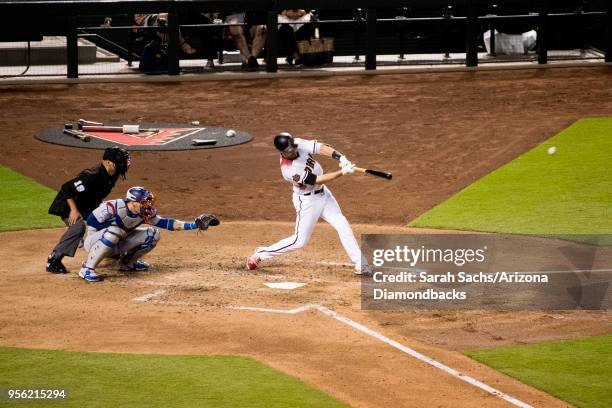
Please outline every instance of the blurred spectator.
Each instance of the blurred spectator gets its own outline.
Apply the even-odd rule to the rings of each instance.
[[[265,13],[253,13],[237,12],[227,16],[225,20],[225,24],[247,24],[245,25],[234,25],[228,27],[228,31],[234,42],[236,47],[240,53],[242,61],[242,65],[243,69],[256,70],[259,66],[257,58],[262,51],[265,44],[266,38]],[[252,39],[251,47],[249,47],[247,36]]]
[[[519,34],[507,34],[495,30],[495,51],[497,54],[514,55],[521,55],[526,54],[534,49],[535,49],[537,41],[537,32],[533,30]],[[488,54],[491,54],[491,30],[487,30],[483,35],[484,44]]]
[[[148,27],[155,26],[161,29],[155,33],[163,44],[167,44],[167,29],[168,13],[161,13],[159,14],[139,14],[135,15],[135,22],[137,26]],[[192,55],[197,52],[185,39],[179,30],[179,42],[181,51],[187,55]]]
[[[279,55],[286,57],[286,60],[289,65],[301,65],[300,57],[298,52],[297,41],[307,40],[315,36],[315,27],[311,24],[304,24],[313,20],[313,14],[303,9],[290,9],[281,11],[278,17],[279,29]]]
[[[198,51],[198,56],[207,60],[206,67],[213,68],[215,63],[213,61],[216,56],[219,47],[221,46],[223,30],[222,28],[200,27],[184,27],[182,30],[186,36],[195,44]],[[205,12],[188,12],[178,16],[181,24],[189,25],[210,24],[223,24],[219,13]]]

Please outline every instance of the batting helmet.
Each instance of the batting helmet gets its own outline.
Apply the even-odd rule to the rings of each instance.
[[[108,160],[114,163],[117,173],[125,177],[125,174],[128,170],[130,163],[130,159],[129,152],[126,150],[117,146],[113,146],[105,149],[103,156],[103,160]]]
[[[282,132],[278,134],[277,134],[274,139],[274,144],[277,149],[282,152],[283,151],[290,147],[296,147],[293,136],[290,133],[286,132]]]

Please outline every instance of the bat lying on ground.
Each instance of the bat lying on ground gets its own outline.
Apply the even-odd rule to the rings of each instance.
[[[78,125],[79,130],[86,132],[114,132],[129,133],[152,132],[158,132],[160,129],[152,128],[146,128],[142,129],[137,125],[110,126],[96,125],[84,125],[80,123]]]
[[[390,180],[392,179],[392,174],[390,173],[376,170],[368,169],[357,167],[354,168],[358,172],[364,173],[383,178]]]
[[[92,125],[103,126],[104,124],[100,122],[89,121],[81,118],[82,119],[79,119],[77,123],[81,125]]]
[[[62,133],[72,136],[81,140],[84,142],[90,142],[91,138],[91,136],[83,132],[77,130],[71,129],[67,129],[65,128]]]

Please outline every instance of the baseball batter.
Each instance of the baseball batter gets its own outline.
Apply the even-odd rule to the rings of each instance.
[[[78,276],[90,282],[97,282],[103,278],[94,271],[96,267],[103,258],[118,256],[121,270],[143,271],[148,269],[150,265],[139,259],[155,248],[160,238],[159,227],[172,231],[197,229],[204,232],[209,226],[219,225],[219,220],[213,214],[202,214],[196,218],[194,222],[185,222],[170,218],[165,218],[158,215],[155,203],[155,195],[144,188],[136,186],[129,189],[125,199],[119,199],[102,202],[87,218],[88,232],[84,247],[88,254],[87,260],[83,264]],[[144,224],[151,226],[140,226]]]
[[[359,274],[369,274],[370,270],[367,264],[362,264],[362,255],[352,230],[330,189],[324,184],[342,176],[354,173],[356,167],[343,155],[330,146],[317,141],[294,138],[287,131],[277,135],[274,140],[275,147],[281,152],[280,167],[283,178],[293,184],[293,202],[296,212],[296,225],[294,234],[269,246],[257,248],[253,255],[248,258],[246,266],[250,270],[256,269],[260,262],[300,248],[307,244],[319,219],[322,218],[334,227],[338,234],[344,248],[354,265],[354,273]],[[324,174],[321,165],[313,158],[315,154],[331,157],[339,161],[341,170]]]

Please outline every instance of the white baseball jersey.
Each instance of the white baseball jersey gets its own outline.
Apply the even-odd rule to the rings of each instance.
[[[254,255],[263,261],[303,247],[309,240],[319,219],[322,218],[333,226],[337,231],[344,248],[357,269],[361,269],[362,261],[362,255],[352,230],[330,189],[326,187],[317,194],[307,194],[322,189],[322,185],[313,184],[314,177],[323,175],[323,170],[319,163],[311,155],[319,154],[322,143],[296,138],[294,140],[297,145],[298,157],[293,160],[281,159],[280,164],[283,178],[293,184],[293,202],[296,212],[296,226],[294,234],[271,245],[257,248]]]
[[[312,178],[323,175],[323,170],[320,164],[313,158],[312,154],[319,154],[321,144],[316,141],[295,138],[294,140],[297,145],[298,158],[291,160],[285,159],[281,157],[280,162],[281,172],[284,179],[292,183],[294,193],[299,194],[305,194],[321,188],[321,185],[311,183]]]
[[[116,199],[103,202],[91,213],[87,220],[88,227],[90,233],[104,229],[110,226],[116,226],[129,233],[134,230],[144,222],[138,213],[132,213],[127,207],[126,201],[122,199]],[[170,218],[163,218],[158,215],[156,210],[149,223],[151,225],[166,229],[173,230],[174,219]]]

